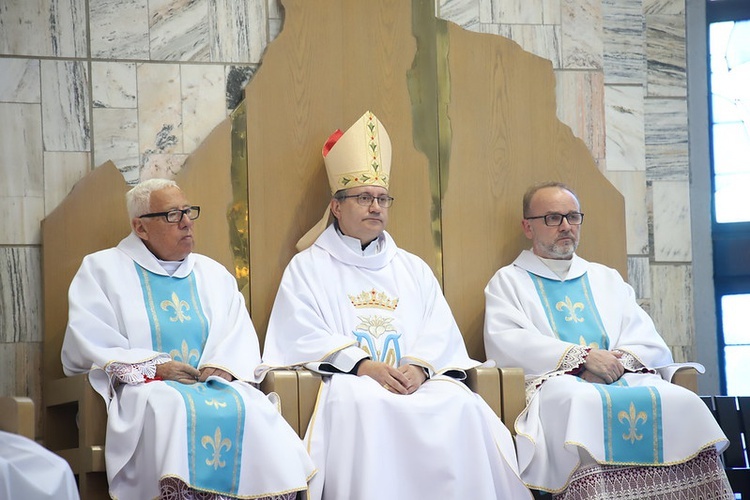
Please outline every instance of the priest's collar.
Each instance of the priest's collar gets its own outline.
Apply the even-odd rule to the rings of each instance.
[[[347,247],[358,255],[365,256],[371,256],[376,255],[381,252],[385,239],[384,235],[382,233],[374,240],[363,246],[359,239],[348,236],[343,233],[336,222],[334,222],[337,234],[341,239],[341,240]]]
[[[565,280],[572,264],[572,259],[549,259],[537,256],[541,262],[542,262],[563,281]]]

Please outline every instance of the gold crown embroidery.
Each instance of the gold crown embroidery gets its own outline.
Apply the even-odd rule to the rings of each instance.
[[[357,295],[348,295],[349,298],[352,304],[355,308],[378,308],[392,311],[396,309],[398,304],[398,298],[390,298],[383,292],[379,292],[373,288],[371,291],[364,291]]]

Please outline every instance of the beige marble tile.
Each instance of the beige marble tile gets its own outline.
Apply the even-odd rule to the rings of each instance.
[[[93,111],[94,133],[94,165],[100,165],[107,161],[111,160],[121,171],[133,169],[137,169],[139,164],[138,119],[137,109],[100,108]]]
[[[236,2],[232,0],[211,1],[208,5],[209,32],[211,37],[210,52],[210,60],[216,62],[248,62],[259,63],[269,39],[268,13],[266,0],[255,0],[247,2]]]
[[[566,69],[603,69],[603,33],[601,4],[599,0],[563,0],[561,4],[562,28],[562,66]]]
[[[183,147],[181,107],[180,68],[178,64],[152,64],[144,63],[137,66],[138,90],[139,150],[141,154],[166,153],[183,153]]]
[[[516,42],[526,51],[548,60],[552,62],[553,69],[559,69],[561,65],[562,50],[561,47],[561,29],[559,25],[512,25],[482,24],[478,27],[480,32],[499,35],[510,39]]]
[[[81,61],[65,61],[43,60],[41,64],[42,87],[41,85],[44,147],[46,151],[90,151],[90,134],[89,111],[90,100],[87,65]]]
[[[550,2],[543,0],[480,0],[480,22],[487,23],[518,24],[542,24],[544,20],[544,6]]]
[[[39,103],[41,98],[40,75],[40,69],[39,60],[35,59],[0,58],[0,98],[0,102],[29,103]]]
[[[93,58],[112,59],[149,59],[149,25],[148,0],[98,0],[90,3],[91,35],[91,53]]]
[[[3,374],[0,378],[0,395],[7,396],[20,396],[32,398],[37,408],[42,408],[41,388],[42,372],[41,366],[42,352],[42,344],[38,342],[18,342],[16,343],[0,343],[0,364],[3,368]],[[41,418],[44,412],[36,411],[36,434],[41,436]]]
[[[283,8],[281,4],[281,0],[267,0],[267,9],[269,19],[283,20]],[[472,2],[476,2],[478,0],[471,0]]]
[[[568,125],[576,136],[582,139],[595,159],[603,159],[605,155],[605,139],[603,98],[604,93],[603,77],[601,71],[568,71],[562,70],[555,72],[557,82],[556,87],[557,116],[563,122]]]
[[[609,170],[618,171],[645,171],[645,133],[643,121],[644,117],[644,91],[642,86],[606,85],[604,92],[605,97],[606,147],[607,165]]]
[[[136,67],[135,63],[105,62],[94,61],[91,66],[92,94],[94,108],[118,108],[135,109],[137,105],[137,88]]]
[[[692,283],[692,269],[690,265],[671,265],[651,264],[652,287],[653,293],[651,315],[657,329],[670,347],[685,346],[691,346],[694,342],[694,333],[692,299],[693,292]]]
[[[0,4],[0,53],[10,55],[48,56],[65,57],[85,57],[87,52],[86,42],[87,38],[86,17],[86,0],[25,0],[23,1],[5,1]]]
[[[685,0],[642,0],[644,13],[649,14],[661,14],[684,15],[685,11]]]
[[[436,15],[440,18],[454,23],[465,28],[478,25],[480,16],[479,13],[481,3],[477,0],[439,0],[436,4]]]
[[[39,104],[0,103],[0,137],[0,171],[3,180],[0,184],[0,197],[15,197],[34,196],[41,197],[43,193],[42,124]]]
[[[140,180],[142,181],[151,178],[174,178],[177,173],[181,170],[184,164],[187,159],[188,155],[176,154],[147,154],[143,156],[143,165],[140,172]]]
[[[226,110],[233,110],[239,105],[244,95],[244,90],[259,67],[255,65],[250,65],[244,66],[232,65],[226,67]]]
[[[690,213],[690,204],[689,183],[685,181],[653,181],[652,186],[654,259],[658,262],[687,262],[692,261]]]
[[[605,175],[623,196],[625,200],[626,230],[627,254],[631,256],[649,256],[649,227],[648,220],[646,175],[644,171],[615,171],[607,170]],[[650,296],[644,293],[644,297]]]
[[[44,216],[44,199],[42,194],[38,196],[26,196],[0,197],[0,213],[13,214],[13,224],[0,224],[0,245],[39,245],[41,238],[39,225]]]
[[[641,0],[603,0],[602,4],[605,83],[620,84],[637,84],[644,85],[646,81],[645,34],[645,20],[643,14]]]
[[[209,61],[211,40],[208,3],[206,0],[149,0],[148,5],[149,23],[150,60],[155,61]]]
[[[45,216],[57,207],[72,189],[76,182],[82,178],[91,169],[91,154],[83,152],[49,152],[44,154],[44,194]]]
[[[652,295],[651,290],[650,265],[648,257],[635,257],[629,256],[627,259],[628,274],[627,281],[634,289],[637,300],[650,300]]]
[[[0,291],[0,309],[3,313],[0,317],[0,342],[37,342],[42,340],[42,301],[41,292],[42,286],[40,248],[28,246],[16,246],[12,247],[0,247],[0,281],[3,285]]]
[[[184,152],[189,153],[195,150],[208,135],[227,115],[226,87],[224,66],[188,65],[181,65],[182,115],[184,146]]]
[[[652,14],[646,16],[646,47],[647,69],[647,96],[652,97],[681,97],[687,95],[685,19],[683,15]]]
[[[688,180],[689,176],[687,117],[687,103],[685,99],[667,99],[645,98],[645,113],[644,119],[645,125],[646,160],[647,180]]]

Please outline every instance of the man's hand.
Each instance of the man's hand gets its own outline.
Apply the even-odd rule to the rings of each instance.
[[[410,394],[408,389],[413,383],[407,376],[397,369],[385,363],[371,360],[364,360],[359,365],[357,373],[358,376],[368,376],[376,381],[388,391],[399,394]]]
[[[205,367],[200,370],[199,382],[204,382],[211,376],[218,376],[230,382],[235,378],[231,374],[219,368],[213,367]]]
[[[201,374],[197,369],[185,363],[172,360],[162,364],[157,365],[156,370],[156,377],[160,378],[163,380],[173,380],[185,384],[192,384],[197,382]]]
[[[592,348],[589,352],[584,363],[585,370],[600,378],[607,384],[617,381],[624,373],[624,368],[619,359],[623,353]]]
[[[423,368],[419,366],[410,364],[399,366],[398,370],[406,376],[410,383],[407,387],[407,394],[410,394],[414,392],[424,383],[427,378],[427,376]]]
[[[607,383],[605,380],[589,371],[584,369],[578,376],[582,379],[590,383],[595,383],[607,385]]]

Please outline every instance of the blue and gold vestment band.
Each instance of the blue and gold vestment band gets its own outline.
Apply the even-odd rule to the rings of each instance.
[[[237,494],[239,485],[242,443],[245,418],[244,402],[238,392],[228,384],[212,380],[188,385],[172,381],[165,382],[181,394],[186,407],[187,426],[188,460],[191,486],[198,489],[227,494]],[[166,353],[174,360],[198,367],[208,336],[208,326],[199,298],[193,273],[183,278],[177,278],[155,274],[136,264],[144,298],[147,306],[154,350]]]
[[[655,387],[631,387],[621,378],[612,385],[592,384],[601,395],[606,463],[615,464],[635,464],[650,465],[663,463],[662,436],[662,417],[660,395]],[[551,328],[560,339],[575,344],[601,349],[609,349],[609,339],[592,296],[587,274],[574,279],[563,281],[553,280],[529,273],[545,310]]]
[[[586,274],[574,279],[563,281],[554,280],[542,277],[529,272],[531,278],[546,312],[550,327],[559,339],[572,343],[603,349],[609,349],[609,339],[592,297],[588,278]]]

